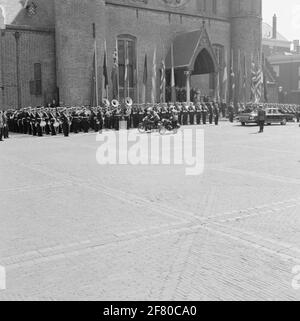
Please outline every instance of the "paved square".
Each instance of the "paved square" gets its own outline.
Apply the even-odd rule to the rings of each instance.
[[[300,153],[299,146],[300,128],[295,124],[267,127],[263,135],[257,134],[257,127],[243,127],[223,122],[219,127],[205,126],[205,170],[202,176],[185,176],[185,166],[99,166],[96,161],[96,151],[99,144],[94,133],[60,137],[33,137],[17,135],[0,144],[0,265],[6,268],[6,290],[0,291],[0,300],[227,300],[300,300],[300,291],[292,288],[293,268],[300,263]]]

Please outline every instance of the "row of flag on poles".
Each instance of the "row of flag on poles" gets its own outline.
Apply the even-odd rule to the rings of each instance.
[[[120,81],[119,77],[119,67],[118,46],[118,42],[116,42],[116,46],[113,53],[113,65],[111,75],[111,79],[112,91],[113,99],[119,99],[119,85]],[[157,96],[157,72],[158,68],[157,59],[157,50],[155,47],[153,54],[152,66],[151,87],[151,102],[156,104]],[[165,102],[166,98],[166,67],[165,62],[163,59],[159,68],[160,74],[160,84],[159,88],[160,92],[160,102]],[[109,79],[108,75],[107,52],[106,41],[104,47],[103,72],[103,98],[108,98],[108,93]],[[143,68],[142,96],[142,102],[145,103],[146,101],[146,91],[148,80],[148,55],[145,53]],[[172,92],[172,98],[175,102],[176,93],[175,92],[175,76],[174,59],[172,58],[171,82]],[[129,72],[128,68],[129,62],[126,57],[125,63],[124,84],[125,87],[129,88]],[[127,89],[127,93],[129,96],[129,89]],[[173,48],[172,50],[172,56],[173,58]],[[94,65],[96,66],[96,62]],[[95,81],[95,74],[94,79]]]
[[[236,68],[234,68],[234,54],[232,49],[231,51],[230,74],[230,89],[229,98],[227,92],[228,84],[228,76],[227,65],[225,64],[223,75],[223,86],[224,90],[223,95],[223,99],[227,100],[228,98],[233,102],[236,97],[237,101],[241,101],[246,102],[248,97],[247,93],[249,81],[250,81],[250,100],[255,103],[264,102],[268,102],[268,91],[267,86],[266,67],[264,54],[260,60],[260,54],[257,54],[256,60],[252,54],[251,59],[250,73],[248,69],[247,58],[245,52],[244,54],[238,49],[237,56],[237,61]],[[227,61],[226,53],[225,55],[225,61]]]
[[[249,81],[251,90],[250,97],[252,102],[258,103],[263,99],[267,103],[267,83],[265,75],[265,67],[264,58],[255,60],[251,56],[251,67],[249,73],[246,54],[242,54],[240,50],[238,51],[236,68],[234,68],[234,57],[233,50],[231,50],[230,69],[230,80],[228,78],[227,54],[225,51],[225,61],[222,80],[219,73],[217,76],[217,81],[215,91],[215,98],[233,101],[236,97],[237,100],[246,102],[248,96],[247,93]],[[112,94],[114,99],[119,99],[119,70],[118,47],[118,42],[116,42],[116,46],[113,53],[113,65],[111,75]],[[157,82],[158,78],[157,73],[158,69],[157,58],[157,49],[155,48],[153,53],[151,83],[151,103],[157,103]],[[162,59],[159,69],[160,74],[159,97],[159,102],[165,102],[166,96],[166,68],[165,61]],[[107,49],[105,41],[104,48],[103,71],[103,93],[102,98],[108,98],[108,89],[109,83],[107,61]],[[146,52],[144,59],[143,70],[142,92],[141,99],[144,104],[146,101],[146,91],[148,80],[148,56]],[[171,44],[171,100],[176,102],[174,57],[173,46]],[[127,93],[129,96],[129,72],[128,68],[129,62],[126,57],[125,63],[124,86],[128,88]],[[95,58],[96,56],[96,45],[95,47]],[[222,81],[222,88],[219,82]],[[228,88],[231,90],[228,95]],[[96,58],[95,60],[95,68],[96,66]]]

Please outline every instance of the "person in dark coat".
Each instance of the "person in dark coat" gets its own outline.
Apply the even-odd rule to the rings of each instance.
[[[266,112],[262,107],[262,105],[260,105],[258,111],[258,119],[259,129],[259,133],[263,133],[266,119]]]

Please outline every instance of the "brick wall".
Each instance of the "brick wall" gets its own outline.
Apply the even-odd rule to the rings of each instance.
[[[2,59],[1,76],[4,88],[2,94],[0,90],[0,93],[2,105],[6,108],[11,107],[17,107],[18,103],[17,74],[17,64],[15,31],[20,32],[19,47],[20,101],[22,107],[31,106],[42,105],[52,101],[55,97],[56,89],[55,49],[54,33],[50,31],[41,31],[18,29],[10,27],[2,33],[1,43]],[[34,63],[41,63],[42,71],[42,95],[36,96],[30,94],[30,81],[34,79]]]

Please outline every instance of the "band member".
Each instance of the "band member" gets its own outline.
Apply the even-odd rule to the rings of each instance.
[[[139,110],[137,105],[134,105],[132,109],[132,118],[133,128],[137,128],[139,123]]]
[[[182,121],[183,125],[187,125],[188,123],[188,121],[189,107],[187,103],[184,103],[183,105],[183,109],[182,113],[183,113]]]
[[[228,108],[229,120],[232,124],[234,120],[234,106],[233,102],[230,102],[230,104]]]
[[[66,109],[64,110],[63,110],[60,116],[60,118],[62,125],[62,130],[65,137],[67,137],[69,136],[70,124],[70,118]]]
[[[196,104],[196,121],[197,125],[200,125],[201,123],[201,104],[202,103],[198,102]]]
[[[206,124],[207,114],[208,110],[205,102],[203,102],[201,103],[202,115],[202,121],[205,126]]]
[[[98,108],[96,113],[95,130],[97,132],[98,132],[102,131],[103,127],[103,113],[101,109],[102,108]]]
[[[226,117],[227,105],[225,100],[224,98],[221,104],[221,109],[222,117],[225,118]]]
[[[209,117],[209,124],[212,124],[213,122],[213,114],[214,116],[213,112],[213,108],[212,103],[209,102],[205,105],[207,105]]]
[[[219,115],[220,113],[218,103],[214,103],[213,109],[214,119],[215,124],[217,127],[219,120]]]
[[[191,102],[189,106],[189,121],[190,125],[194,125],[195,111],[195,107],[193,103]]]

